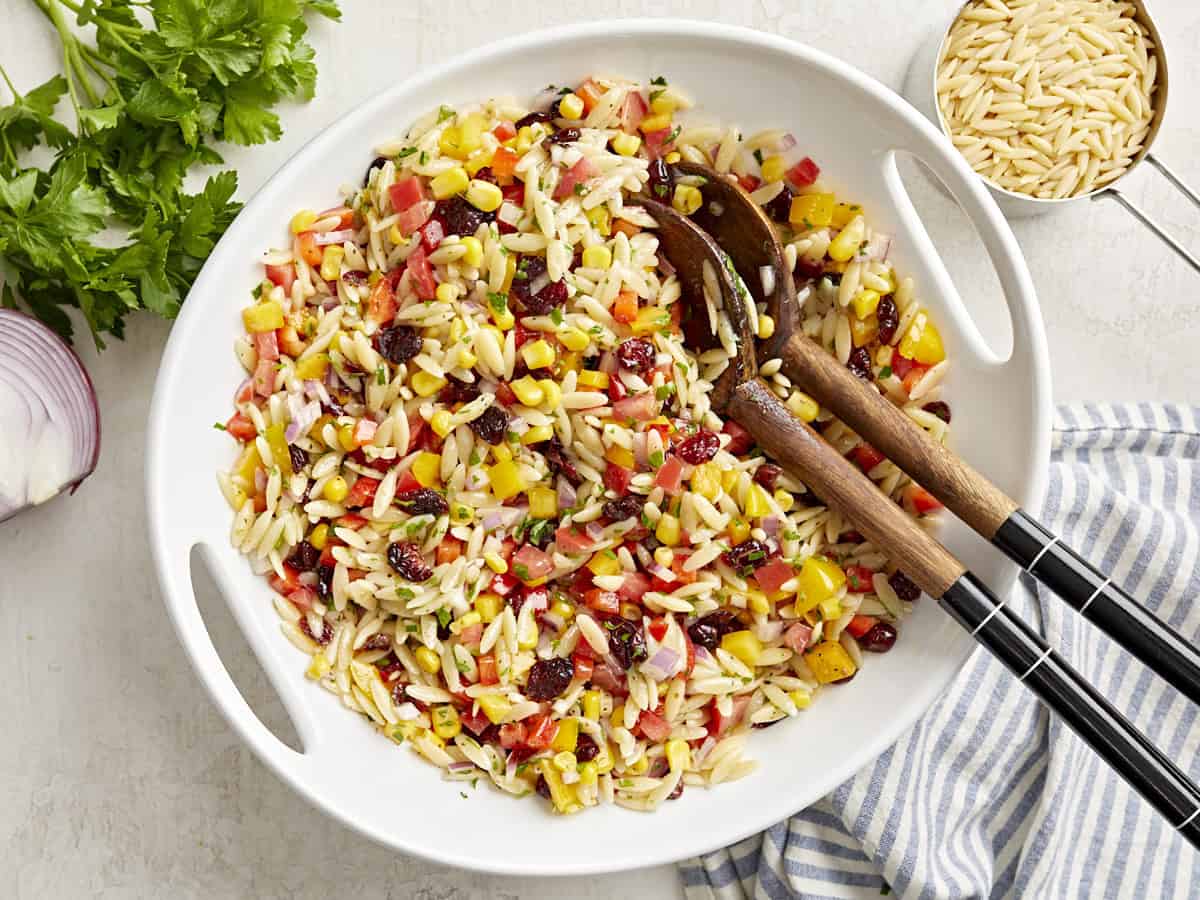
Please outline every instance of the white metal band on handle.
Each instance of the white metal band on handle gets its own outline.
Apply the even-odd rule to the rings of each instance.
[[[1090,605],[1111,583],[1111,577],[1106,577],[1104,580],[1081,606],[1078,611],[1082,614]]]
[[[1200,815],[1200,806],[1198,806],[1187,818],[1174,827],[1178,830],[1182,830],[1185,827]]]
[[[1039,561],[1045,554],[1049,550],[1056,544],[1059,543],[1059,537],[1055,534],[1039,551],[1028,565],[1025,570],[1031,574]]]
[[[1030,674],[1040,665],[1054,652],[1052,648],[1047,648],[1042,655],[1037,658],[1023,674],[1018,677],[1018,681],[1024,682],[1022,681]]]

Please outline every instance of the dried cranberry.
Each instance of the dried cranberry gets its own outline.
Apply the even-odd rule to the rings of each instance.
[[[442,222],[446,234],[453,234],[462,237],[473,236],[481,224],[492,222],[495,218],[495,212],[484,212],[475,207],[459,195],[445,200],[438,201],[434,209],[433,218],[438,219]]]
[[[686,438],[676,446],[675,453],[685,462],[692,465],[698,465],[712,460],[720,446],[719,436],[715,433],[701,428],[697,433]]]
[[[641,624],[616,616],[605,619],[603,624],[608,633],[609,646],[611,654],[622,669],[629,670],[634,663],[645,660],[648,655]]]
[[[688,633],[693,643],[702,646],[711,652],[716,648],[725,634],[731,633],[742,629],[742,624],[730,611],[721,609],[714,612],[692,624],[688,629]]]
[[[462,381],[451,376],[447,376],[447,385],[439,392],[438,399],[444,404],[469,403],[480,395],[479,387],[475,384]]]
[[[524,311],[531,315],[546,315],[556,308],[565,304],[568,298],[568,290],[564,280],[551,282],[541,289],[536,295],[529,296],[521,300]]]
[[[547,271],[546,261],[543,257],[531,255],[522,255],[518,260],[515,270],[510,290],[518,299],[523,301],[531,295],[531,284]]]
[[[299,571],[312,571],[318,566],[321,552],[306,540],[301,540],[286,559],[287,564]]]
[[[798,256],[794,272],[796,279],[796,287],[802,287],[805,280],[813,280],[821,277],[824,271],[824,263],[819,260],[815,262],[802,256]]]
[[[640,514],[644,505],[644,497],[634,494],[628,494],[619,498],[606,501],[603,507],[603,514],[614,522],[636,517]]]
[[[375,349],[386,359],[395,364],[401,364],[413,358],[421,352],[423,345],[423,337],[413,328],[401,325],[381,329],[376,333],[374,341]]]
[[[321,619],[322,627],[322,633],[318,636],[313,634],[309,621],[309,617],[305,615],[299,619],[299,626],[302,632],[320,645],[327,645],[331,640],[333,636],[333,629],[330,623],[323,618]]]
[[[316,588],[318,596],[323,600],[329,600],[332,595],[332,582],[335,570],[333,565],[320,564],[317,570],[318,576],[318,580]]]
[[[569,126],[557,130],[546,139],[547,143],[563,145],[575,142],[579,140],[581,136],[581,130],[577,127]]]
[[[674,800],[679,798],[684,791],[685,784],[682,778],[677,782],[676,786],[666,798],[668,800]]]
[[[389,160],[384,157],[376,157],[369,166],[365,174],[363,181],[363,186],[366,187],[370,180],[372,172],[381,167]]]
[[[876,309],[876,314],[878,322],[878,339],[881,344],[889,344],[893,338],[899,323],[898,310],[891,296],[885,296],[880,300]]]
[[[578,762],[583,763],[594,760],[599,755],[599,747],[596,741],[589,735],[585,733],[580,733],[576,740],[576,746],[574,751]]]
[[[574,464],[567,455],[559,438],[555,436],[543,446],[541,451],[545,457],[549,470],[555,474],[561,474],[572,486],[577,486],[582,483],[582,478]]]
[[[539,774],[536,781],[535,789],[538,794],[548,800],[552,800],[550,789],[543,775]]]
[[[933,401],[922,406],[923,410],[928,412],[945,422],[950,424],[951,418],[951,410],[948,404],[942,401]]]
[[[860,638],[859,642],[863,649],[871,652],[882,653],[891,649],[897,638],[897,631],[893,625],[882,621],[877,623]]]
[[[509,414],[500,406],[493,404],[486,409],[481,415],[470,422],[469,427],[480,439],[491,445],[498,445],[503,441],[507,432],[510,420]]]
[[[474,180],[482,181],[493,184],[498,184],[498,179],[494,174],[490,166],[485,166],[477,171],[474,176]]]
[[[309,462],[308,455],[303,449],[293,444],[288,446],[289,457],[293,470],[298,472],[305,468]],[[949,421],[947,417],[946,421]]]
[[[921,589],[902,572],[898,570],[889,578],[889,584],[898,597],[902,600],[910,602],[914,602],[921,596]]]
[[[441,515],[448,512],[448,504],[444,496],[431,488],[422,487],[402,492],[397,494],[394,501],[402,510],[410,515]]]
[[[549,112],[540,110],[531,112],[520,118],[514,123],[514,127],[518,130],[531,125],[535,123],[552,121],[553,117]]]
[[[785,186],[773,199],[764,205],[764,210],[773,221],[783,224],[788,224],[790,213],[792,197],[792,191]]]
[[[555,657],[550,659],[536,661],[530,669],[524,693],[530,699],[536,701],[548,701],[560,696],[570,683],[573,677],[574,666],[572,660],[562,657]]]
[[[376,633],[368,638],[361,647],[360,650],[369,651],[381,650],[390,648],[392,644],[391,639],[385,634]]]
[[[432,576],[433,570],[425,561],[418,545],[412,542],[393,542],[387,548],[386,555],[389,565],[402,577],[411,582],[424,582]]]
[[[619,364],[623,367],[639,375],[648,371],[654,366],[656,354],[653,344],[647,340],[639,338],[632,338],[622,342],[616,349],[616,357]]]
[[[748,575],[766,562],[771,552],[770,547],[764,542],[754,538],[749,538],[722,555],[722,559],[734,569],[744,576]]]
[[[847,365],[851,372],[858,377],[867,380],[872,378],[872,370],[870,354],[865,347],[857,347],[851,353]]]
[[[663,202],[670,202],[674,187],[674,175],[661,157],[650,162],[648,168],[648,184],[652,196]]]
[[[754,473],[753,480],[768,490],[774,490],[775,484],[782,471],[781,467],[771,463],[762,463]]]

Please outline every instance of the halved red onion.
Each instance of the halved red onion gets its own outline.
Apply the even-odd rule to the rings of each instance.
[[[655,680],[661,682],[672,676],[680,659],[679,654],[667,647],[660,647],[658,651],[647,661],[643,663],[640,668],[642,673]]]
[[[594,541],[599,541],[603,539],[604,535],[604,528],[597,522],[593,522],[586,523],[584,530],[587,537]]]
[[[100,415],[92,382],[79,359],[65,342],[39,321],[16,310],[0,309],[0,521],[48,500],[67,489],[73,490],[96,468],[100,447]]]
[[[557,501],[560,510],[568,509],[574,506],[577,500],[577,493],[575,489],[565,477],[559,477],[557,483]]]

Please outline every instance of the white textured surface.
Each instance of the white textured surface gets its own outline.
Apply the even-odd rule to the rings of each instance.
[[[142,429],[167,324],[145,317],[132,320],[129,339],[98,358],[89,346],[80,348],[99,389],[105,431],[100,468],[75,497],[56,501],[0,526],[0,654],[11,681],[0,707],[8,731],[0,747],[0,889],[10,896],[326,897],[346,893],[399,898],[676,896],[679,892],[670,867],[578,881],[489,878],[412,860],[366,843],[308,807],[260,766],[233,736],[190,675],[157,596],[142,528]],[[1041,295],[1052,354],[1057,399],[1190,399],[1200,378],[1198,277],[1111,203],[1082,203],[1055,217],[1020,221],[1015,227]],[[444,2],[378,3],[350,0],[342,25],[319,24],[314,36],[322,78],[316,102],[284,112],[285,139],[273,147],[227,153],[247,194],[305,140],[378,84],[506,34],[588,18],[601,7],[593,3]],[[608,15],[675,15],[726,21],[774,31],[833,52],[896,88],[925,30],[948,14],[953,4],[726,0],[719,2],[623,2],[605,5]],[[1200,9],[1185,0],[1160,0],[1154,8],[1171,54],[1171,106],[1156,151],[1187,180],[1200,184],[1199,129],[1186,112],[1200,108]],[[963,293],[978,296],[984,330],[999,319],[990,271],[946,201],[915,183],[914,195]],[[49,29],[28,0],[0,0],[0,58],[19,87],[29,87],[48,76],[58,57]],[[203,577],[198,585],[215,639],[248,697],[272,726],[283,718]],[[1131,176],[1128,191],[1196,251],[1200,251],[1200,215],[1149,170]]]

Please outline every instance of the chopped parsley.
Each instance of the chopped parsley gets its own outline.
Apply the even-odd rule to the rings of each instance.
[[[529,581],[529,572],[527,567],[523,564],[515,564],[513,568],[514,574],[523,581]]]
[[[422,165],[426,164],[428,160],[428,155],[426,151],[422,150],[419,157],[419,164]]]
[[[676,391],[676,387],[674,382],[669,382],[656,388],[655,395],[657,401],[662,402],[670,398]]]
[[[215,422],[213,426],[216,430],[222,431],[226,431],[228,430],[226,425],[220,422]]]
[[[496,292],[488,292],[487,297],[489,305],[496,314],[502,314],[508,310],[508,298],[507,294]]]
[[[563,314],[561,308],[555,307],[550,313],[550,317],[553,323],[557,326],[561,326],[563,322]]]
[[[583,196],[586,192],[586,188],[584,184],[579,182],[573,186],[573,191],[576,196]]]
[[[893,372],[892,368],[889,366],[885,366],[880,370],[879,377],[884,379],[888,378],[892,376]]]
[[[649,455],[649,461],[651,466],[656,469],[661,467],[664,462],[664,455],[662,451],[655,451]]]
[[[386,364],[381,363],[377,369],[375,374],[376,378],[376,383],[381,386],[387,384],[389,379],[388,378],[387,368]]]
[[[681,132],[682,129],[680,125],[676,125],[663,142],[663,146],[671,144],[675,141]]]
[[[481,464],[482,458],[478,450],[474,450],[471,455],[469,461],[470,465],[474,466]]]
[[[652,188],[655,195],[659,197],[666,197],[669,192],[668,186],[664,184],[657,184]]]
[[[753,156],[756,162],[761,166],[764,162],[764,158],[761,149],[755,149],[753,152]]]
[[[262,292],[263,288],[263,283],[259,281],[255,286],[251,292],[253,297],[257,299],[261,297]]]
[[[660,87],[665,87],[667,84],[667,79],[663,76],[659,75],[651,79],[651,84]]]
[[[444,105],[439,106],[437,122],[439,124],[455,116],[455,112],[451,107]]]
[[[400,160],[417,153],[418,152],[418,148],[414,146],[410,146],[401,149],[395,156],[395,160]]]
[[[444,628],[449,625],[452,618],[452,614],[448,608],[442,607],[437,610],[436,615],[439,625]]]

